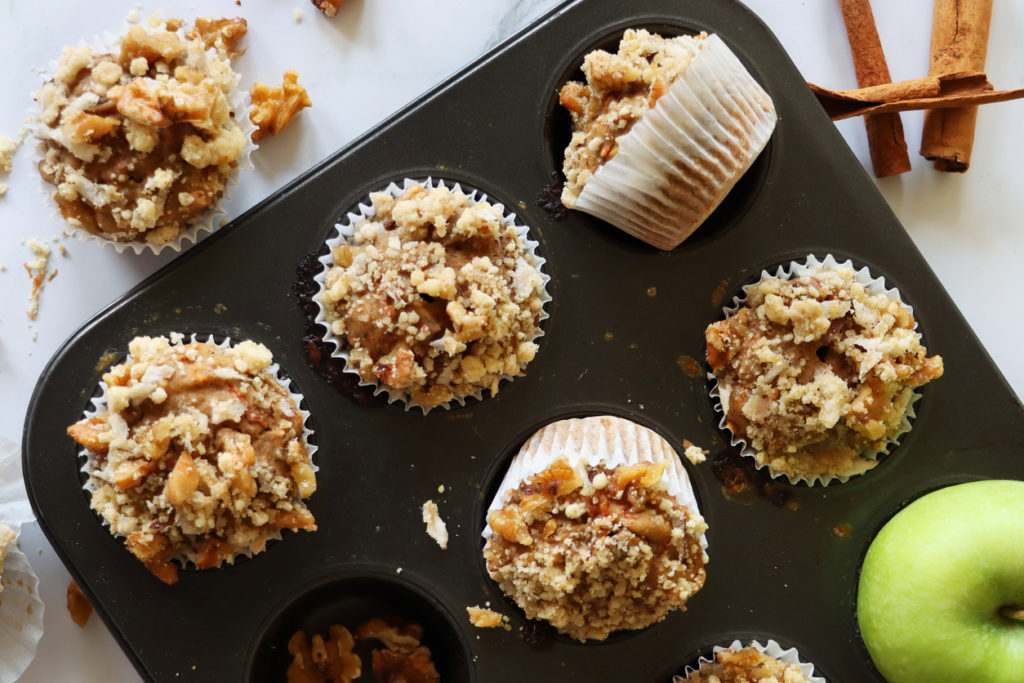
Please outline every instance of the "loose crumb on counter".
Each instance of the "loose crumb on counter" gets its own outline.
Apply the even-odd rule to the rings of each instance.
[[[26,244],[32,250],[32,258],[23,264],[31,280],[32,285],[29,297],[29,306],[26,312],[29,320],[36,320],[38,312],[40,296],[47,282],[54,277],[48,273],[51,251],[50,247],[34,239],[29,239]]]
[[[437,505],[431,500],[427,500],[422,507],[422,517],[425,524],[427,534],[437,542],[441,549],[447,549],[448,539],[448,532],[444,521],[440,517]]]

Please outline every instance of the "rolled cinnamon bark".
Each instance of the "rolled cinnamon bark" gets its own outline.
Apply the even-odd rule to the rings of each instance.
[[[931,41],[929,75],[984,70],[993,0],[935,0]],[[977,106],[969,106],[926,112],[922,136],[921,155],[935,162],[935,168],[943,171],[964,172],[969,167],[976,122]]]
[[[891,79],[873,16],[869,0],[839,0],[853,59],[858,86],[862,88],[889,83]],[[909,171],[911,167],[901,120],[897,112],[865,116],[865,121],[872,164],[876,177],[880,178]]]

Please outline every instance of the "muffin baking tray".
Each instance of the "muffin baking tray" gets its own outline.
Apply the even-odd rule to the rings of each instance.
[[[699,656],[735,638],[775,639],[795,648],[831,682],[880,681],[856,632],[855,601],[858,566],[875,531],[906,501],[944,484],[983,478],[1024,478],[1024,410],[767,27],[739,3],[725,0],[583,0],[565,4],[185,254],[91,320],[67,341],[45,369],[31,401],[23,439],[26,484],[46,535],[144,678],[154,681],[282,681],[287,664],[286,641],[297,628],[325,632],[332,622],[353,626],[366,616],[396,612],[423,625],[444,681],[667,681]],[[318,446],[318,490],[308,502],[320,526],[316,533],[288,534],[260,555],[217,570],[184,571],[177,586],[160,584],[100,523],[83,492],[77,446],[64,432],[89,405],[107,360],[120,360],[132,336],[175,331],[254,339],[267,345],[305,400]],[[339,389],[307,365],[304,312],[293,294],[298,265],[318,250],[344,212],[392,180],[430,176],[477,187],[516,212],[540,242],[553,298],[538,355],[523,377],[503,384],[498,396],[425,415]],[[928,349],[945,357],[945,376],[924,388],[912,430],[876,469],[845,484],[811,488],[772,481],[768,497],[727,494],[718,475],[732,448],[718,427],[705,376],[703,331],[730,298],[764,269],[811,254],[848,258],[887,278],[913,307]],[[688,467],[707,523],[710,561],[706,586],[680,611],[646,630],[613,636],[603,643],[579,644],[534,628],[487,577],[481,554],[485,507],[508,461],[530,433],[554,419],[605,412],[623,416],[660,431],[681,453],[685,438],[709,449],[716,462]],[[612,47],[628,26],[673,34],[705,30],[720,34],[774,99],[780,119],[766,150],[707,223],[676,250],[663,254],[580,212],[557,220],[535,201],[558,169],[570,133],[556,93],[594,47]],[[453,537],[443,552],[426,533],[419,508],[428,498],[436,501]],[[473,628],[464,607],[487,604],[510,616],[511,630]]]

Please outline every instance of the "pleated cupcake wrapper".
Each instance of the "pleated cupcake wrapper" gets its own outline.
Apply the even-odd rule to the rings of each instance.
[[[754,640],[746,644],[736,639],[728,647],[716,646],[712,649],[715,655],[724,650],[738,650],[747,647],[752,647],[761,653],[775,658],[789,665],[795,665],[814,683],[826,683],[826,679],[814,674],[814,664],[802,661],[796,648],[784,648],[774,640],[770,639],[765,643]],[[701,666],[717,661],[712,658],[701,657],[698,661],[697,667],[686,666],[685,671],[685,676],[673,676],[673,683],[686,683],[691,675],[699,670]]]
[[[561,458],[565,458],[580,478],[589,480],[585,468],[603,465],[610,469],[625,465],[636,465],[641,463],[668,464],[661,478],[669,495],[696,514],[700,514],[692,484],[679,456],[669,442],[654,431],[623,418],[605,415],[585,418],[574,418],[558,421],[547,425],[530,437],[510,463],[494,498],[488,507],[486,517],[508,504],[510,492],[519,488],[520,484],[546,469]],[[489,525],[485,523],[482,535],[486,540],[493,534]],[[701,535],[702,548],[707,549],[706,537]]]
[[[35,658],[37,647],[44,631],[44,605],[38,591],[39,579],[31,567],[27,558],[15,542],[8,550],[0,579],[3,589],[0,593],[0,683],[12,683],[19,679]]]
[[[336,234],[325,242],[329,252],[318,259],[325,266],[313,279],[320,286],[313,300],[318,310],[315,320],[325,331],[322,338],[335,347],[332,356],[343,360],[345,364],[344,372],[354,375],[359,379],[359,386],[374,388],[374,397],[385,393],[388,403],[401,403],[406,411],[417,407],[425,415],[435,408],[450,409],[453,402],[463,407],[468,399],[483,400],[484,387],[466,396],[457,396],[446,402],[430,407],[420,405],[414,401],[408,391],[391,387],[383,383],[366,381],[350,361],[350,353],[347,342],[332,331],[321,296],[326,289],[325,282],[327,271],[334,265],[332,249],[348,242],[354,235],[356,229],[376,217],[372,203],[360,203],[355,211],[348,213],[343,221],[335,224]],[[542,304],[538,322],[548,319],[546,307],[552,298],[546,289],[551,277],[542,269],[547,260],[535,253],[538,242],[529,238],[529,228],[517,223],[517,216],[499,203],[491,203],[486,194],[477,189],[463,186],[459,183],[450,184],[441,179],[427,178],[424,182],[407,178],[398,183],[392,182],[383,191],[396,198],[413,185],[419,184],[428,190],[439,187],[447,187],[453,192],[462,192],[472,202],[487,202],[504,216],[500,225],[514,227],[542,280],[543,288],[540,296]],[[535,335],[527,341],[537,342],[545,333],[538,324]],[[500,381],[513,380],[516,376],[503,373]]]
[[[706,36],[688,68],[672,82],[667,91],[618,142],[618,152],[584,184],[574,207],[597,217],[662,250],[672,250],[700,226],[759,155],[772,134],[777,118],[771,99],[722,40],[715,35]]]
[[[320,468],[312,461],[319,447],[309,441],[314,432],[310,427],[310,413],[301,407],[303,395],[291,390],[291,378],[281,375],[279,363],[274,362],[263,371],[272,376],[289,394],[303,419],[302,441],[307,450],[314,473]],[[82,488],[89,494],[90,500],[97,487],[92,474],[96,464],[96,455],[84,447],[79,450],[79,456],[85,458],[80,470],[88,476]],[[82,419],[87,419],[108,412],[106,398],[108,386],[102,379],[99,384],[102,394],[91,399],[92,406],[83,413]],[[188,340],[192,342],[209,343],[223,349],[233,346],[237,343],[228,337],[221,342],[216,342],[212,335],[200,335],[192,334]],[[179,561],[185,569],[196,569],[194,552],[170,558]],[[97,513],[102,524],[120,541],[126,538],[113,531],[108,520]],[[265,537],[267,543],[282,540],[281,529]],[[221,561],[216,567],[234,563],[234,557]],[[255,555],[250,549],[238,554],[250,558]],[[120,362],[128,362],[130,356]]]
[[[22,525],[35,520],[26,492],[22,473],[21,452],[19,445],[10,441],[4,437],[0,436],[0,522],[12,527],[17,533]]]
[[[801,276],[820,268],[848,268],[854,271],[855,279],[873,295],[883,294],[889,298],[899,302],[913,315],[913,308],[904,302],[898,290],[887,286],[884,277],[874,277],[867,267],[858,268],[848,259],[839,263],[831,253],[820,259],[811,253],[802,261],[794,261],[778,267],[773,274],[763,269],[759,281],[743,287],[741,293],[733,298],[732,303],[722,309],[726,318],[733,315],[746,304],[749,290],[768,279],[775,278],[786,280]],[[920,398],[920,393],[914,392],[895,434],[886,440],[885,446],[877,451],[863,452],[862,455],[871,459],[861,472],[845,475],[822,473],[809,478],[803,475],[791,475],[787,473],[772,473],[767,464],[757,464],[757,469],[767,469],[772,478],[784,477],[792,484],[805,483],[810,486],[818,485],[827,486],[833,482],[844,483],[854,476],[858,476],[871,469],[878,463],[880,457],[888,453],[911,428],[913,419],[917,416],[913,406]],[[712,371],[706,377],[714,383],[709,393],[715,410],[722,414],[718,427],[730,434],[732,446],[739,447],[741,455],[747,456],[756,461],[757,451],[729,429],[725,412],[721,400],[718,380]]]
[[[83,228],[71,226],[60,212],[52,196],[57,188],[41,178],[34,163],[32,174],[38,182],[46,204],[52,208],[51,217],[67,226],[68,234],[72,234],[81,242],[95,242],[102,247],[111,246],[118,254],[130,250],[138,256],[146,251],[159,255],[164,249],[170,249],[178,253],[201,240],[204,233],[213,233],[221,227],[221,221],[228,213],[221,206],[231,199],[231,187],[238,184],[240,173],[254,168],[250,155],[259,147],[252,140],[252,134],[256,127],[249,118],[251,99],[248,93],[238,89],[237,84],[241,79],[241,74],[236,71],[236,86],[227,97],[235,114],[234,120],[245,137],[246,145],[226,183],[220,198],[195,222],[182,229],[174,239],[167,243],[153,244],[144,240],[120,241],[91,233]],[[109,53],[116,54],[120,49],[120,40],[131,27],[125,22],[120,33],[104,32],[90,41],[80,40],[78,46],[87,47],[100,54]],[[30,118],[34,121],[33,132],[39,137],[38,132],[45,127],[40,120],[40,111],[37,104],[29,110]],[[50,79],[57,69],[59,59],[54,59],[49,62],[44,82]],[[187,40],[184,26],[176,32],[183,40]],[[208,48],[206,52],[209,57],[217,54],[213,48]]]

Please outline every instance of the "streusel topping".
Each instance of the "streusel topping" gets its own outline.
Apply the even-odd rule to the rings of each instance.
[[[9,548],[13,545],[16,538],[16,533],[11,527],[4,523],[0,523],[0,576],[2,576],[4,561],[8,552]],[[3,585],[0,583],[0,591],[3,591]]]
[[[820,475],[851,476],[862,473],[877,464],[877,455],[904,427],[904,422],[915,388],[943,375],[942,357],[927,357],[912,315],[902,303],[883,294],[872,294],[850,269],[821,267],[789,280],[768,278],[747,290],[747,303],[731,317],[709,326],[706,331],[708,361],[716,378],[729,429],[755,449],[758,464],[769,466],[771,473],[810,478]]]
[[[428,189],[416,183],[396,198],[386,192],[371,194],[375,217],[356,226],[353,237],[333,250],[333,264],[326,272],[323,292],[319,295],[332,333],[348,341],[349,364],[368,382],[379,382],[410,397],[417,404],[428,408],[487,389],[496,394],[501,378],[521,375],[537,351],[544,282],[536,261],[514,226],[504,222],[502,214],[487,202],[471,200],[462,193],[443,186]]]
[[[706,34],[665,38],[642,29],[624,31],[617,53],[613,54],[603,50],[596,50],[586,55],[582,69],[587,82],[569,81],[560,90],[560,102],[571,114],[574,133],[565,152],[563,170],[566,180],[561,200],[566,206],[572,209],[584,185],[602,164],[614,157],[618,149],[618,139],[629,132],[633,126],[667,91],[670,84],[685,71],[699,50]]]
[[[37,132],[44,156],[38,167],[43,178],[57,188],[53,196],[63,216],[73,226],[111,240],[168,244],[218,200],[247,143],[228,98],[238,81],[227,57],[245,30],[244,20],[200,20],[186,40],[176,32],[132,27],[121,40],[118,54],[99,53],[87,47],[64,48],[54,76],[35,96],[42,111]]]
[[[182,343],[181,339],[138,337],[129,344],[130,357],[104,375],[107,411],[69,426],[68,433],[92,453],[88,469],[92,486],[92,507],[109,523],[111,532],[127,539],[127,548],[155,574],[169,584],[177,581],[177,568],[169,560],[190,560],[200,568],[214,567],[241,554],[258,553],[285,528],[315,530],[315,520],[303,501],[316,490],[315,476],[303,435],[303,416],[293,398],[270,371],[272,356],[266,347],[247,340],[225,349],[210,343]]]
[[[509,493],[509,503],[489,516],[488,522],[493,532],[484,549],[488,573],[530,618],[547,620],[560,631],[578,640],[603,639],[615,630],[644,628],[663,619],[673,608],[685,609],[686,600],[701,588],[705,582],[704,555],[700,539],[707,527],[701,516],[666,493],[662,478],[666,464],[623,465],[613,469],[587,466],[583,478],[562,458]]]
[[[763,653],[752,647],[738,649],[726,649],[717,653],[715,662],[706,662],[701,665],[700,670],[692,673],[684,679],[676,679],[682,683],[811,683],[811,679],[803,673],[797,665],[786,663],[774,657]]]

